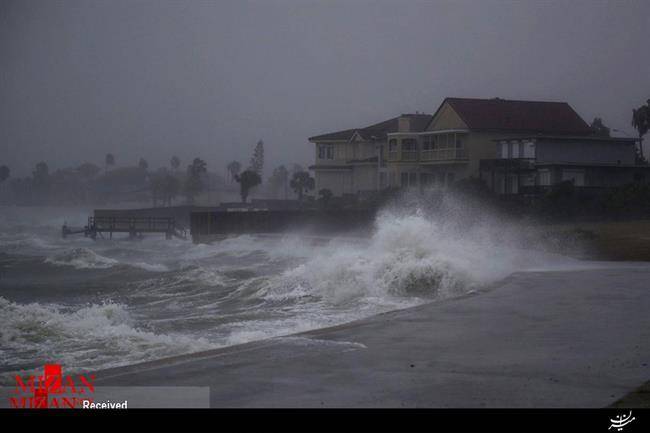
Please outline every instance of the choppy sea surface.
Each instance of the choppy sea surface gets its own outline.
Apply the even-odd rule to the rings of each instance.
[[[81,235],[62,239],[59,232],[62,224],[82,226],[92,210],[76,208],[34,208],[0,207],[0,382],[9,381],[16,373],[37,370],[45,363],[61,363],[68,372],[101,369],[226,346],[340,324],[385,312],[456,296],[480,289],[516,272],[581,266],[579,261],[526,248],[512,241],[518,235],[480,224],[462,229],[415,212],[408,214],[382,213],[370,238],[335,238],[318,242],[294,233],[280,236],[238,236],[208,245],[150,235],[141,240],[92,240]]]

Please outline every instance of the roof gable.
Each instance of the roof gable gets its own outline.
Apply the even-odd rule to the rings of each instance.
[[[460,129],[468,129],[467,125],[463,120],[447,101],[444,101],[440,108],[436,112],[426,130],[430,131],[435,130]]]
[[[588,124],[565,102],[526,101],[508,100],[500,99],[446,98],[434,116],[434,120],[447,103],[466,125],[469,129],[552,134],[564,134],[589,135],[592,131]]]

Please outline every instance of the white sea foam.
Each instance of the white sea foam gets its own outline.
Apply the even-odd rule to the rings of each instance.
[[[335,240],[324,246],[310,249],[308,260],[285,271],[275,278],[270,279],[260,294],[269,300],[314,297],[336,305],[343,305],[354,300],[362,300],[378,304],[409,305],[418,300],[436,299],[459,295],[501,279],[514,272],[549,262],[549,255],[515,246],[509,237],[511,233],[495,232],[496,227],[480,224],[460,230],[449,227],[445,222],[423,215],[420,211],[405,216],[388,211],[378,218],[376,231],[368,243]]]
[[[162,264],[151,264],[143,262],[133,261],[127,263],[123,263],[115,259],[101,255],[90,248],[80,247],[79,248],[67,249],[52,256],[45,259],[45,263],[61,266],[71,266],[77,269],[108,269],[122,264],[152,272],[165,272],[169,270],[168,267]]]
[[[108,367],[210,348],[210,344],[203,338],[169,334],[160,334],[139,328],[124,305],[111,302],[87,305],[82,307],[68,307],[57,304],[18,304],[0,297],[0,340],[4,352],[9,358],[2,361],[12,364],[29,363],[36,359],[51,359],[69,367],[78,369]]]
[[[44,259],[46,263],[62,266],[71,266],[77,269],[104,269],[112,267],[120,263],[116,260],[102,256],[96,253],[92,250],[88,248],[74,248]]]

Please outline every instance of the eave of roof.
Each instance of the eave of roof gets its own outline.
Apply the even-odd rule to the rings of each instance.
[[[639,139],[630,137],[607,137],[592,135],[582,135],[578,136],[564,135],[547,135],[542,134],[538,135],[533,135],[511,136],[491,140],[497,142],[507,140],[522,140],[529,139],[546,140],[569,141],[610,141],[635,143],[639,141]]]
[[[308,169],[313,170],[317,170],[321,169],[326,170],[350,170],[353,168],[349,165],[323,165],[315,164],[317,165],[312,165],[308,167]]]
[[[345,129],[347,130],[342,130],[330,133],[321,134],[316,136],[310,137],[307,139],[310,141],[348,141],[353,136],[357,129]]]
[[[422,132],[430,122],[432,115],[416,113],[414,114],[405,114],[362,128],[348,129],[319,135],[308,138],[308,141],[313,142],[340,141],[348,141],[357,133],[365,140],[380,140],[385,139],[388,133],[397,132],[399,119],[401,117],[408,117],[411,121],[411,128],[412,132]]]

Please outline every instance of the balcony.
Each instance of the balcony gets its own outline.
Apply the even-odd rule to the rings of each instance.
[[[457,148],[449,148],[445,149],[441,149],[421,150],[421,161],[425,162],[428,161],[443,161],[464,160],[468,160],[468,154],[467,149]]]
[[[416,150],[403,150],[401,153],[401,161],[417,161],[418,159],[418,151]]]
[[[451,149],[437,149],[417,151],[418,150],[410,150],[394,151],[388,152],[388,162],[426,162],[468,160],[468,153],[466,149],[449,148]]]

